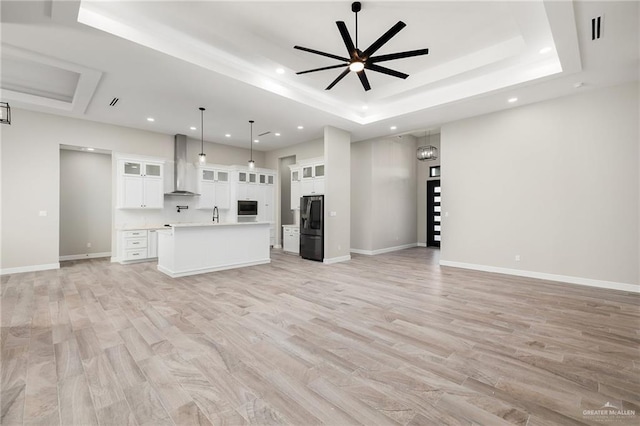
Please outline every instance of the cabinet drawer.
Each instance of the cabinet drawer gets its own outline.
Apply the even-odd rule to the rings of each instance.
[[[123,235],[124,238],[138,237],[142,237],[146,238],[147,236],[147,230],[132,230],[128,231],[123,231],[122,235]]]
[[[147,246],[147,236],[145,235],[144,237],[134,238],[125,238],[124,242],[124,246],[125,250],[134,249],[146,248]]]
[[[126,250],[125,253],[125,260],[147,259],[147,250],[146,248],[142,248],[140,249],[130,250]]]

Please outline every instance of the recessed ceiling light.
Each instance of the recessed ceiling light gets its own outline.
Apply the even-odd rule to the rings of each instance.
[[[225,134],[225,137],[230,138],[231,136],[231,134],[227,134],[229,133]]]
[[[191,125],[190,130],[196,130],[196,127],[192,126]]]
[[[397,128],[397,126],[392,126],[391,125],[390,130],[396,130]]]
[[[363,105],[362,108],[364,110],[368,110],[368,105]]]
[[[259,139],[254,139],[254,143],[259,143],[260,142]]]
[[[88,147],[85,149],[88,151],[93,151],[96,149]]]
[[[285,72],[286,71],[282,68],[277,68],[276,71],[276,73],[280,74],[284,74]]]
[[[577,89],[583,87],[584,83],[582,82],[577,82],[575,83],[574,83],[573,87]]]
[[[278,133],[275,133],[275,136],[279,136],[282,134]]]
[[[518,101],[518,98],[516,97],[511,97],[513,98],[509,98],[508,101],[509,103],[513,103]]]
[[[148,116],[147,121],[152,122],[156,121],[155,120],[154,118],[150,117],[149,118]]]
[[[544,54],[548,53],[553,49],[550,47],[546,47],[542,48],[539,52],[540,54]]]
[[[300,125],[296,127],[298,128],[297,129],[301,130],[305,128],[304,127]]]

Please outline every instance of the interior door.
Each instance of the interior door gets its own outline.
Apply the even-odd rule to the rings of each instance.
[[[431,180],[427,182],[427,246],[432,247],[440,247],[441,237],[441,189],[440,180]]]

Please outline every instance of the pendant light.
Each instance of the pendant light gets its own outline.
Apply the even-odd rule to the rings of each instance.
[[[11,109],[8,103],[6,102],[0,102],[0,123],[3,124],[11,124]]]
[[[436,160],[438,157],[438,151],[436,147],[429,145],[421,146],[417,149],[416,155],[418,160],[423,161]],[[428,141],[430,138],[430,131],[428,137],[425,131],[425,141]]]
[[[201,113],[201,153],[198,155],[199,159],[199,163],[202,165],[206,163],[206,154],[204,153],[203,144],[203,113],[205,110],[205,108],[201,107],[199,109]]]
[[[255,166],[255,162],[252,158],[252,146],[253,142],[252,131],[254,120],[249,120],[250,126],[250,149],[251,154],[249,162],[248,161],[249,168],[253,169]]]

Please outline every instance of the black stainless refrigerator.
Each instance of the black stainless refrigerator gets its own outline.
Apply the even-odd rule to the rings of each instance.
[[[324,229],[323,218],[324,214],[323,207],[324,196],[303,196],[300,200],[300,254],[302,258],[319,261],[323,261],[324,255]]]

